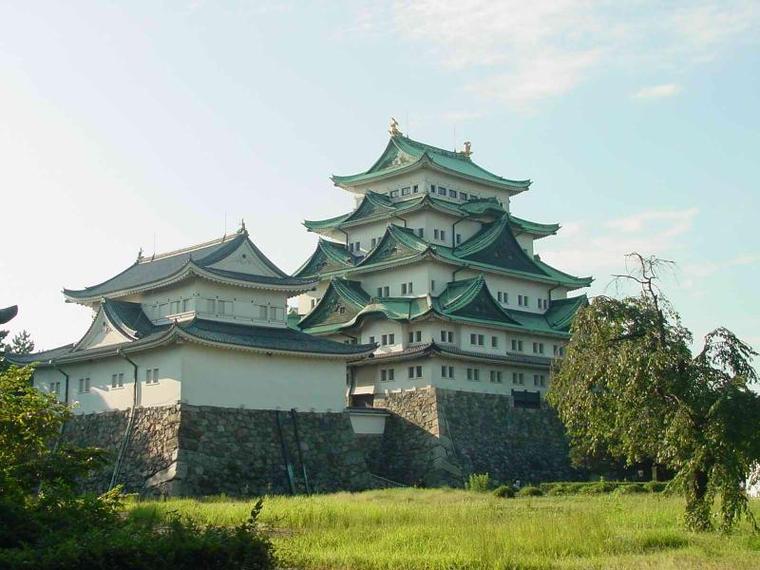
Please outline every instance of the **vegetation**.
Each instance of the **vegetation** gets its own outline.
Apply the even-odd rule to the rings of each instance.
[[[384,570],[493,569],[575,569],[604,568],[637,569],[641,568],[733,570],[756,568],[760,550],[760,538],[746,521],[739,522],[731,536],[688,532],[679,523],[682,497],[652,492],[623,497],[617,494],[501,499],[489,494],[450,489],[391,489],[361,493],[267,498],[259,520],[273,538],[283,568]],[[204,500],[181,499],[127,504],[132,520],[159,521],[174,511],[214,525],[234,525],[245,518],[252,505],[248,502],[221,498]],[[750,503],[756,514],[760,514],[760,500]]]
[[[11,342],[8,346],[8,351],[13,354],[19,354],[23,355],[33,353],[35,346],[35,344],[31,337],[30,332],[23,330],[14,336]]]
[[[504,498],[515,498],[515,490],[511,486],[507,485],[501,485],[495,489],[493,493],[495,497]]]
[[[77,480],[104,464],[105,457],[102,451],[58,445],[58,436],[71,411],[49,394],[44,394],[30,386],[31,369],[12,366],[0,373],[0,568],[48,570],[91,568],[127,569],[186,568],[232,568],[267,569],[273,566],[272,544],[258,532],[256,521],[262,503],[254,504],[250,514],[231,527],[202,524],[177,516],[166,517],[160,524],[126,520],[122,516],[122,498],[117,489],[101,496],[79,494],[76,490]]]
[[[484,493],[489,491],[491,485],[490,476],[487,472],[484,474],[471,474],[468,479],[466,483],[466,488],[471,491],[476,492],[482,492]]]
[[[714,496],[719,496],[720,528],[730,530],[742,515],[751,515],[743,485],[760,456],[760,441],[756,431],[760,421],[760,397],[749,388],[759,380],[751,362],[756,353],[727,329],[720,328],[707,335],[702,351],[694,358],[690,350],[692,335],[681,323],[679,316],[663,296],[657,285],[658,274],[665,262],[632,254],[638,270],[622,278],[633,280],[642,287],[640,296],[621,299],[598,297],[576,317],[566,355],[553,378],[548,397],[565,425],[574,447],[591,456],[607,453],[633,464],[650,458],[676,472],[675,484],[686,497],[685,525],[692,530],[712,529],[711,511]]]

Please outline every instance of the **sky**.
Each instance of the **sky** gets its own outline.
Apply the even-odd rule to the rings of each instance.
[[[182,247],[236,231],[243,218],[255,242],[278,266],[291,273],[309,256],[318,238],[301,225],[303,220],[335,216],[351,209],[352,197],[332,185],[329,175],[365,171],[384,149],[391,115],[412,138],[449,149],[471,140],[474,161],[506,178],[534,180],[531,189],[512,200],[512,213],[535,221],[561,223],[560,233],[536,243],[542,258],[566,272],[596,277],[589,294],[617,294],[610,277],[625,270],[625,254],[635,251],[677,262],[661,285],[696,336],[696,350],[703,334],[724,325],[760,350],[760,238],[757,231],[760,198],[760,3],[739,1],[629,2],[464,0],[333,2],[144,2],[1,2],[0,16],[0,306],[19,304],[19,316],[8,325],[13,334],[25,328],[44,350],[80,339],[92,319],[88,308],[65,303],[60,290],[98,284],[133,263],[140,247],[148,254]]]

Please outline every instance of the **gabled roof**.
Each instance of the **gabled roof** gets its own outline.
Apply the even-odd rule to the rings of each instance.
[[[79,350],[74,343],[51,350],[24,355],[6,355],[9,361],[20,365],[37,363],[41,366],[62,364],[97,358],[111,357],[120,352],[131,353],[167,345],[180,339],[225,349],[246,349],[256,351],[298,355],[306,357],[345,357],[366,355],[375,349],[374,345],[345,344],[317,337],[286,327],[257,326],[196,318],[182,322],[176,322],[171,325],[153,326],[151,330],[144,328],[140,336],[128,342]],[[132,326],[141,327],[139,316]],[[131,307],[125,312],[133,313]]]
[[[426,208],[432,209],[460,217],[469,217],[488,216],[499,217],[506,212],[496,198],[480,198],[461,203],[453,202],[438,198],[428,193],[421,193],[408,199],[395,201],[382,194],[367,191],[359,205],[353,212],[325,220],[307,220],[303,222],[309,231],[322,232],[329,230],[346,228],[380,220],[387,220]],[[545,225],[519,220],[519,228],[526,224],[532,224],[536,227]],[[544,227],[555,227],[547,225]]]
[[[495,222],[484,225],[482,229],[472,237],[454,249],[453,254],[460,259],[480,262],[522,272],[535,274],[543,276],[547,276],[546,272],[536,265],[531,257],[526,254],[515,238],[510,227],[509,218],[505,215]]]
[[[244,229],[236,234],[180,250],[145,258],[139,258],[134,264],[115,276],[97,285],[78,290],[64,289],[64,294],[69,301],[89,303],[97,301],[106,296],[120,296],[153,288],[171,283],[191,275],[195,275],[222,282],[239,285],[271,289],[280,289],[295,292],[309,290],[315,283],[302,279],[288,276],[275,265],[252,243]],[[221,262],[238,250],[244,244],[248,244],[256,258],[272,274],[264,275],[226,270],[212,266]]]
[[[431,317],[532,333],[545,334],[566,338],[569,326],[576,311],[587,302],[585,296],[564,300],[552,301],[549,308],[544,314],[504,309],[494,300],[482,276],[448,283],[447,288],[437,297],[371,297],[358,282],[337,278],[332,279],[319,304],[297,324],[300,329],[311,334],[329,334],[356,327],[363,319],[373,316],[404,322],[408,322]]]
[[[303,278],[309,278],[320,274],[343,270],[354,266],[355,262],[354,257],[347,249],[344,244],[334,242],[322,239],[320,239],[315,250],[306,262],[294,273],[294,277]]]
[[[387,176],[401,173],[426,165],[450,174],[515,193],[527,190],[531,184],[531,180],[509,180],[489,172],[472,161],[467,154],[442,149],[416,141],[402,135],[393,135],[380,158],[367,170],[361,173],[347,176],[333,176],[332,179],[337,186],[348,187],[370,182]]]
[[[413,258],[430,250],[432,246],[423,239],[418,236],[410,229],[391,224],[389,224],[383,237],[377,245],[357,266],[358,267],[391,262],[398,262],[407,259]]]
[[[350,257],[346,258],[359,262],[352,264],[345,263],[341,266],[320,266],[323,262],[317,251],[295,274],[299,276],[320,277],[350,276],[355,273],[381,270],[393,265],[416,262],[427,256],[460,267],[466,266],[470,269],[504,274],[528,280],[561,285],[572,289],[589,286],[592,281],[591,277],[576,277],[555,269],[542,261],[536,255],[532,258],[523,251],[513,234],[508,216],[504,215],[495,222],[484,226],[482,230],[456,248],[429,243],[409,229],[389,224],[383,237],[374,249],[363,259]]]

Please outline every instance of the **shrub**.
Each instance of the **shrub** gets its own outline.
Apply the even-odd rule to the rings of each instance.
[[[515,498],[515,493],[514,489],[510,486],[506,485],[501,485],[495,489],[493,493],[496,497],[503,498]]]
[[[534,486],[527,486],[520,489],[518,494],[522,497],[536,497],[544,495],[543,491],[538,487]]]
[[[650,481],[644,484],[645,489],[649,492],[658,493],[666,491],[667,487],[667,482],[654,481]]]
[[[471,474],[466,485],[466,488],[471,491],[478,492],[488,492],[490,485],[490,477],[488,473],[483,474]]]
[[[609,493],[613,491],[617,488],[618,484],[613,483],[604,481],[598,481],[600,482],[591,483],[586,485],[579,490],[583,494],[591,495],[596,494],[604,494]]]
[[[640,483],[631,483],[629,484],[621,484],[615,489],[614,494],[621,495],[639,494],[648,492],[644,485]]]

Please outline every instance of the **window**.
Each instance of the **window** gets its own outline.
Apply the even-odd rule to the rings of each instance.
[[[424,228],[418,228],[417,233],[418,237],[423,238],[424,236]]]
[[[377,242],[377,238],[372,238],[371,241],[371,248],[373,248],[375,247]]]
[[[431,280],[431,291],[435,292],[435,280]]]
[[[312,310],[316,305],[316,299],[312,298],[310,302]]]
[[[401,195],[404,196],[409,195],[411,192],[411,187],[405,187],[401,189]]]
[[[411,343],[418,342],[418,343],[422,341],[422,331],[410,331],[408,334],[408,342]]]
[[[259,319],[262,320],[267,320],[268,318],[268,307],[265,305],[259,305]]]
[[[483,346],[484,344],[484,335],[480,334],[471,333],[470,336],[470,344],[474,345]]]
[[[159,381],[159,368],[153,368],[153,369],[147,368],[145,376],[145,384],[157,384]]]
[[[479,375],[479,369],[475,368],[467,368],[467,380],[470,381],[474,381],[476,382],[480,380]]]
[[[468,198],[468,197],[467,193],[463,192],[460,192],[459,194],[459,198],[466,201]]]
[[[441,241],[445,241],[446,239],[446,235],[445,230],[440,230],[440,237]]]
[[[120,388],[124,386],[124,375],[123,373],[119,373],[117,374],[113,374],[112,376],[111,387],[114,388]]]
[[[180,302],[178,301],[172,301],[170,304],[170,310],[171,314],[176,314],[180,312]]]
[[[523,385],[524,383],[524,377],[523,373],[514,373],[513,372],[512,377],[513,384],[518,385]]]
[[[452,343],[454,342],[454,335],[453,331],[449,331],[441,330],[440,333],[440,338],[441,342]]]
[[[387,297],[391,295],[390,294],[389,286],[385,286],[384,288],[383,286],[383,296]]]
[[[159,317],[164,317],[168,314],[169,308],[169,307],[168,303],[162,303],[164,304],[159,304],[158,309],[158,313]]]
[[[417,378],[421,378],[422,376],[422,366],[412,366],[408,367],[408,378],[412,379]]]
[[[391,198],[395,198],[398,197],[399,193],[399,191],[398,190],[394,190],[390,192],[390,196]]]
[[[60,394],[60,382],[51,382],[49,386],[49,392],[55,394],[57,398]]]
[[[392,333],[388,335],[389,344],[395,344],[395,334]]]
[[[387,381],[393,381],[395,378],[395,370],[393,369],[381,369],[380,372],[380,380],[384,382]]]
[[[228,301],[219,300],[217,303],[218,309],[218,315],[232,315],[232,302]]]
[[[80,378],[79,381],[79,393],[86,393],[90,392],[90,380],[89,376],[84,378]]]
[[[434,239],[438,240],[439,238],[440,233],[438,229],[434,229]]]
[[[563,346],[560,346],[559,349],[559,354],[560,356],[564,356],[564,350],[565,350]]]
[[[381,344],[382,346],[386,346],[388,343],[388,336],[387,334],[383,334],[381,337]]]
[[[529,304],[529,299],[527,295],[525,295],[524,298],[524,305],[526,308]]]
[[[417,192],[418,194],[419,189],[418,185],[414,185],[412,189],[412,193],[416,194]]]
[[[190,309],[190,299],[183,299],[182,304],[182,311],[184,312],[188,312]]]
[[[479,334],[477,336],[477,344],[480,346],[484,346],[484,336],[485,335]]]
[[[354,251],[354,245],[355,244],[351,243],[349,245],[349,251],[352,252]]]
[[[403,295],[412,294],[413,292],[413,285],[412,281],[407,283],[402,283],[401,288],[401,294]]]
[[[556,356],[558,355],[558,345],[554,344],[556,345],[553,345],[553,355]]]
[[[441,376],[442,378],[446,378],[453,379],[454,377],[454,370],[453,366],[442,366],[441,369]]]
[[[498,292],[497,294],[497,298],[498,302],[502,302],[502,292]]]
[[[368,340],[369,344],[374,344],[375,342],[375,338],[374,336],[370,336]]]
[[[496,348],[498,347],[498,337],[496,336],[492,336],[491,339],[491,347]]]
[[[544,344],[542,343],[533,342],[533,353],[536,354],[544,354]]]
[[[507,292],[503,292],[502,294],[503,298],[503,302],[504,304],[508,304],[509,302],[509,296]]]
[[[511,343],[512,351],[517,351],[522,352],[523,350],[523,342],[522,340],[512,339]]]
[[[490,382],[493,383],[502,383],[502,372],[500,371],[491,370],[490,373]]]
[[[216,314],[216,300],[214,299],[207,299],[207,312],[212,314]]]
[[[432,185],[431,183],[430,188],[430,192],[431,194],[435,193],[435,189],[436,189],[435,185]]]
[[[539,375],[535,374],[533,380],[534,378],[534,386],[538,386],[543,387],[545,386],[545,376],[543,375]]]
[[[446,188],[439,186],[438,189],[438,194],[441,195],[445,196],[447,193],[447,192]]]
[[[357,253],[359,253],[361,249],[361,244],[358,240],[354,245],[354,251]]]
[[[456,198],[457,198],[457,191],[452,189],[449,189],[449,197]]]
[[[456,236],[456,243],[457,245],[461,244],[462,240],[462,238],[461,234],[457,233]]]

